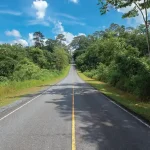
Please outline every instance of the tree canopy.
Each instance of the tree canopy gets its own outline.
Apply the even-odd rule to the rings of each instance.
[[[75,40],[81,37],[75,37],[71,44],[76,45],[76,49],[74,52],[74,58],[78,69],[79,69],[83,72],[88,76],[99,80],[104,81],[120,89],[137,95],[143,99],[150,99],[150,61],[148,55],[146,38],[145,34],[146,34],[142,24],[137,27],[138,28],[128,27],[126,28],[117,24],[113,23],[109,27],[103,31],[97,31],[91,35],[84,37],[84,41],[80,40]],[[83,44],[85,46],[79,46]],[[85,43],[86,40],[86,45]]]
[[[150,7],[150,1],[148,0],[98,0],[98,5],[100,5],[100,12],[102,15],[105,14],[113,8],[118,9],[124,8],[128,7],[130,9],[121,16],[124,18],[129,18],[138,16],[140,13],[141,15],[142,16],[145,27],[146,37],[148,50],[149,56],[150,58],[150,42],[149,29],[150,21],[148,19],[148,10]]]
[[[34,35],[35,44],[32,46],[28,47],[24,47],[21,45],[16,44],[16,45],[5,44],[1,44],[0,47],[0,83],[6,80],[21,80],[19,81],[25,80],[36,79],[40,78],[38,76],[42,77],[42,72],[44,73],[52,71],[52,72],[56,70],[59,71],[63,70],[66,66],[68,66],[70,59],[70,55],[68,49],[61,44],[57,42],[57,38],[56,40],[52,39],[47,39],[45,43],[45,45],[43,39],[44,39],[44,35],[40,32],[35,32]]]

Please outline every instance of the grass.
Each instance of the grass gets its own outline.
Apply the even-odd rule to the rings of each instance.
[[[131,94],[124,92],[114,87],[113,87],[106,83],[92,79],[86,76],[82,73],[79,70],[78,72],[79,76],[85,81],[98,90],[102,93],[109,97],[113,100],[115,101],[129,110],[137,114],[149,122],[150,122],[150,102],[143,102],[135,96]]]
[[[20,99],[21,96],[27,94],[36,92],[43,88],[43,87],[47,85],[51,85],[56,83],[63,79],[63,78],[67,76],[70,69],[70,66],[69,66],[65,69],[58,75],[51,76],[51,77],[44,80],[31,80],[20,82],[12,81],[4,85],[0,85],[0,107],[5,106],[15,101]]]

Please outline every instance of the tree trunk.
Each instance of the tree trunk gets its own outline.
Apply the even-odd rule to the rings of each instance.
[[[149,27],[148,20],[148,14],[147,7],[145,6],[149,5],[146,3],[149,1],[144,0],[145,8],[145,16],[146,14],[145,19],[146,30],[147,38],[148,52],[149,58],[150,56],[150,43],[149,30],[148,25]]]
[[[147,24],[148,23],[145,23],[146,29],[146,37],[148,49],[148,54],[150,58],[150,44],[149,31]]]
[[[137,7],[141,13],[145,24],[146,30],[146,37],[148,49],[148,54],[150,58],[150,40],[149,35],[148,22],[148,17],[147,6],[146,8],[147,5],[146,0],[144,0],[144,4],[146,4],[145,7],[145,18],[144,16],[144,12],[143,14],[142,10],[138,4],[139,3],[134,2],[134,3]]]

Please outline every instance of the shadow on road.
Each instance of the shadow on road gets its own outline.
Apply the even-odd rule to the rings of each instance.
[[[143,143],[147,148],[150,144],[150,143],[145,141],[144,138],[142,140],[142,136],[147,136],[148,139],[150,134],[148,134],[146,129],[142,128],[141,126],[137,126],[137,121],[135,120],[116,106],[111,103],[104,97],[98,92],[89,86],[85,83],[75,83],[74,87],[75,89],[75,108],[76,130],[76,140],[83,143],[90,143],[96,145],[96,150],[103,149],[115,150],[118,149],[139,149]],[[72,104],[72,84],[62,84],[60,85],[55,85],[59,87],[59,88],[54,89],[44,94],[61,95],[61,99],[54,99],[49,101],[45,101],[46,105],[52,103],[56,105],[56,109],[60,114],[60,116],[67,120],[71,120]],[[137,136],[140,129],[140,136]],[[70,116],[70,118],[67,117]]]

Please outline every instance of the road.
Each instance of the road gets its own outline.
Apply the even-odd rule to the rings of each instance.
[[[128,113],[124,111],[114,104],[101,94],[90,86],[80,79],[75,69],[73,64],[67,77],[59,83],[55,85],[50,87],[43,94],[42,92],[34,95],[27,95],[26,99],[27,98],[31,100],[29,102],[19,106],[13,110],[12,109],[0,114],[0,150],[72,150],[141,150],[146,150],[150,149],[150,128],[147,127],[142,123]]]

